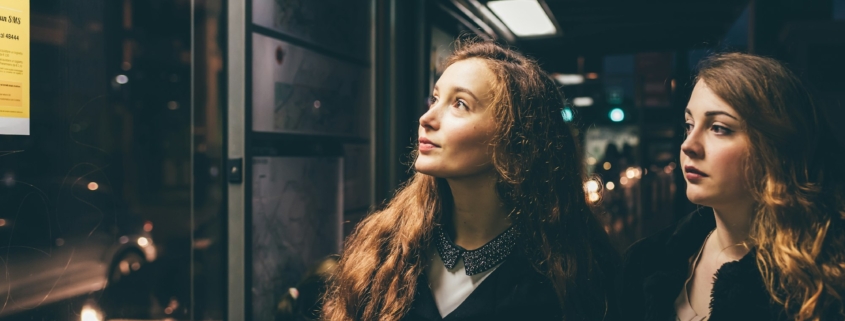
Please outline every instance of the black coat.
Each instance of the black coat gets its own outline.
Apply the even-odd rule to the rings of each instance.
[[[529,260],[520,253],[513,253],[478,286],[453,312],[442,318],[439,313],[425,273],[419,278],[412,308],[403,320],[410,321],[459,321],[517,320],[558,321],[562,320],[562,312],[556,292],[551,281],[533,268]],[[618,321],[615,313],[619,309],[611,309],[605,317],[606,321]],[[586,299],[586,293],[580,296],[583,305],[596,304],[604,305],[604,302],[594,302]],[[610,302],[611,307],[616,302]]]
[[[636,243],[629,248],[624,259],[620,283],[621,314],[628,316],[627,320],[672,321],[676,320],[674,303],[681,291],[689,273],[690,258],[697,254],[708,233],[715,228],[715,219],[711,209],[704,208],[690,214],[678,223]],[[711,312],[709,321],[745,320],[787,320],[782,307],[771,300],[755,261],[755,253],[753,250],[740,260],[724,264],[716,273],[710,302]]]
[[[408,321],[507,320],[520,320],[524,319],[558,321],[562,319],[561,311],[556,293],[552,284],[547,278],[537,272],[520,255],[513,255],[507,259],[495,270],[452,312],[445,317],[441,318],[427,279],[424,273],[419,279],[412,308],[404,319]]]

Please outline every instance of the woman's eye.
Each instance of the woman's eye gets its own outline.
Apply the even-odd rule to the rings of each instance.
[[[732,131],[729,129],[725,127],[718,125],[714,125],[713,124],[712,129],[716,134],[725,135],[730,134]]]
[[[430,96],[428,99],[428,106],[430,107],[436,103],[438,99],[434,96]]]
[[[687,122],[683,124],[684,129],[684,133],[687,137],[688,136],[692,129],[692,124]]]
[[[468,108],[467,104],[463,101],[462,100],[458,100],[457,102],[456,100],[456,105],[458,108],[467,109],[469,109]]]

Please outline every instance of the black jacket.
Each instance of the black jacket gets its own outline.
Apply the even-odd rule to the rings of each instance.
[[[557,321],[562,320],[562,315],[558,300],[557,295],[551,282],[532,268],[527,260],[518,255],[511,255],[494,271],[452,312],[445,317],[441,318],[427,279],[424,272],[419,279],[412,307],[403,320],[409,321],[508,320],[519,320],[523,319]]]
[[[555,321],[562,320],[562,312],[557,295],[552,283],[548,278],[536,271],[522,253],[513,253],[472,292],[458,308],[442,319],[439,313],[425,273],[417,281],[417,289],[411,309],[403,320],[408,321],[471,321],[510,320]],[[604,321],[616,321],[620,319],[611,297],[610,308],[604,317]],[[578,296],[581,305],[604,304],[604,302],[595,302],[585,293]],[[599,306],[593,306],[588,310],[596,310]],[[608,266],[614,270],[616,266]],[[586,321],[598,321],[599,319]]]
[[[649,320],[672,321],[676,320],[674,302],[681,291],[689,272],[689,261],[699,250],[709,232],[715,228],[715,219],[711,209],[704,208],[690,214],[678,223],[636,243],[629,248],[625,256],[619,285],[622,310],[623,315],[630,316],[628,320]],[[787,320],[782,307],[771,300],[755,261],[755,253],[753,250],[738,261],[726,263],[717,271],[711,295],[711,313],[709,321],[743,320]]]

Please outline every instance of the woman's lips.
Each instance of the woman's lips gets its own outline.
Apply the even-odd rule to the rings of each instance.
[[[708,176],[707,174],[699,170],[693,166],[685,166],[684,169],[685,176],[688,181],[692,182],[696,182]]]
[[[419,150],[420,152],[424,152],[432,150],[436,148],[439,148],[439,146],[433,143],[425,137],[421,137],[419,140]]]

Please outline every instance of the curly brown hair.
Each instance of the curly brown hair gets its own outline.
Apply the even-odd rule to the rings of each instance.
[[[743,119],[750,144],[745,168],[748,186],[757,204],[750,237],[756,245],[756,262],[769,292],[776,301],[785,306],[787,313],[796,320],[816,320],[845,319],[842,300],[845,289],[845,234],[843,230],[845,215],[845,178],[841,158],[845,153],[836,141],[830,127],[797,76],[776,60],[743,53],[730,53],[712,56],[700,64],[697,79],[704,82],[713,92],[737,111]]]
[[[492,107],[497,126],[492,142],[493,154],[492,163],[498,175],[497,192],[510,211],[509,217],[517,226],[526,243],[521,247],[537,271],[545,276],[554,284],[565,320],[603,320],[607,314],[618,255],[607,240],[607,235],[588,205],[583,188],[584,170],[579,146],[569,126],[562,118],[564,98],[554,81],[532,59],[494,43],[475,40],[461,43],[445,65],[468,59],[482,59],[496,77]],[[347,241],[339,268],[327,295],[323,315],[325,320],[399,320],[407,313],[413,300],[419,276],[423,273],[434,228],[447,216],[453,204],[448,184],[445,180],[416,172],[383,210],[373,213],[360,223]]]

